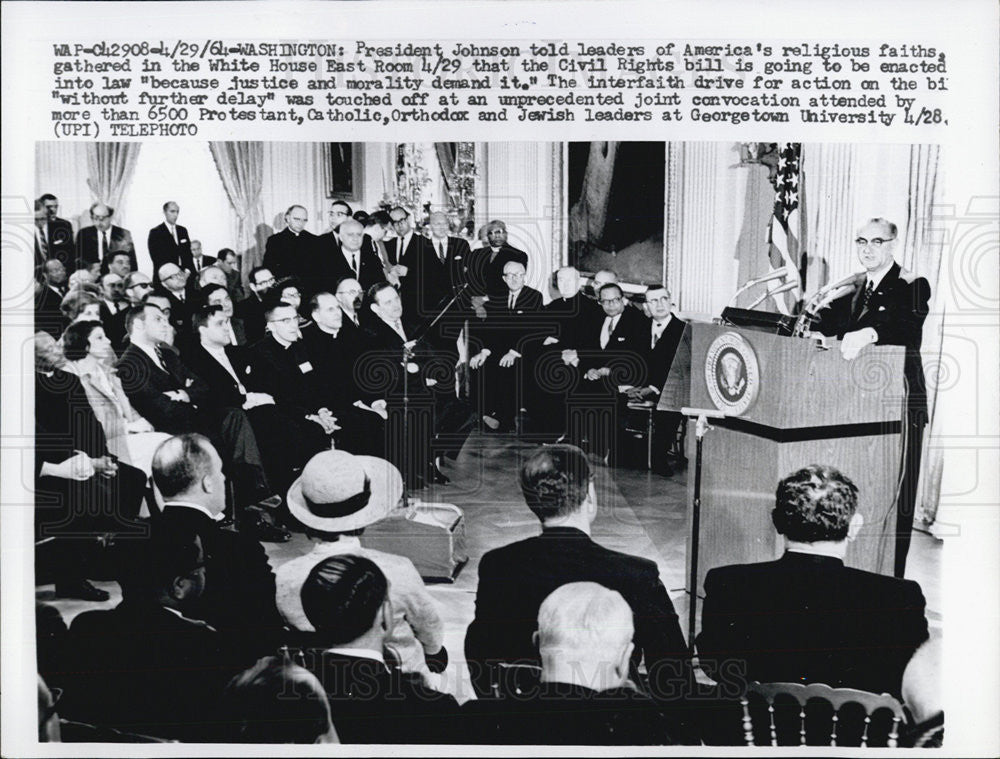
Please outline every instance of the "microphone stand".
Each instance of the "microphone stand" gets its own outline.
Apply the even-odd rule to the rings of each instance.
[[[691,547],[689,555],[689,581],[688,638],[689,651],[693,656],[695,649],[695,634],[696,622],[700,528],[701,492],[703,438],[713,427],[708,424],[708,417],[725,418],[724,413],[714,409],[685,408],[680,409],[682,414],[696,421],[695,433],[696,441],[695,475],[693,492],[691,538]]]
[[[407,512],[407,518],[412,519],[416,514],[416,507],[411,505],[409,491],[408,475],[410,467],[409,413],[409,384],[408,380],[410,359],[414,356],[414,349],[420,342],[424,340],[430,331],[454,304],[469,285],[464,282],[445,305],[414,339],[403,343],[402,352],[403,380],[403,422],[402,426],[403,442],[403,450],[401,459],[403,480],[403,502]]]

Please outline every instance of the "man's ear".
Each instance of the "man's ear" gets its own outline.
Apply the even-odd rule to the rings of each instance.
[[[392,605],[387,594],[386,598],[381,607],[381,612],[382,618],[380,622],[381,628],[384,631],[388,634],[392,631],[394,624],[394,615]]]
[[[539,631],[535,630],[532,634],[532,642],[533,646],[537,651],[539,643]]]
[[[209,474],[207,474],[201,478],[200,485],[202,490],[206,493],[214,493],[211,477]]]
[[[588,494],[583,505],[587,514],[592,520],[596,517],[598,509],[596,491],[593,481],[588,484]]]
[[[623,648],[619,656],[615,662],[615,675],[624,680],[629,678],[631,657],[634,649],[634,642],[630,641]]]
[[[848,529],[847,540],[852,541],[857,537],[864,523],[864,519],[861,513],[855,512],[850,521]]]

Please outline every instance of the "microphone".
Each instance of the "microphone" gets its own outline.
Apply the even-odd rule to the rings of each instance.
[[[824,294],[832,290],[849,285],[856,286],[856,280],[864,274],[853,273],[836,282],[827,284],[819,289],[816,294],[818,295],[822,293]]]
[[[786,283],[772,290],[767,291],[749,306],[749,310],[753,309],[769,297],[792,290],[798,287],[799,281],[795,280]]]
[[[794,276],[795,287],[798,285],[798,272],[792,267],[786,266],[780,268],[760,277],[749,280],[736,291],[727,303],[727,306],[732,306],[740,295],[751,288],[764,283],[777,279],[784,279],[790,276]],[[761,298],[755,305],[760,303],[764,298]]]
[[[827,307],[830,303],[846,294],[854,292],[857,288],[857,284],[851,283],[845,285],[841,285],[824,293],[822,298],[818,302],[815,308],[816,312]]]
[[[793,273],[788,266],[786,266],[775,270],[766,275],[751,280],[747,282],[747,286],[753,286],[777,279],[784,279]]]

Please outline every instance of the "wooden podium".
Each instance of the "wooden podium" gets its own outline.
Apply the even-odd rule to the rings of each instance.
[[[865,523],[857,539],[849,545],[845,564],[865,570],[892,575],[894,558],[895,500],[900,473],[901,420],[904,406],[903,348],[867,346],[853,362],[842,358],[837,340],[829,340],[830,349],[823,349],[816,340],[786,337],[746,328],[709,324],[692,324],[691,329],[690,396],[686,404],[692,408],[719,409],[732,416],[713,420],[703,441],[698,578],[687,577],[688,592],[694,587],[701,596],[706,571],[721,565],[770,561],[783,554],[783,538],[776,533],[771,521],[777,481],[803,466],[814,463],[835,466],[859,487],[859,509]],[[694,476],[688,476],[688,554],[690,559]],[[695,426],[690,420],[687,438],[689,460],[694,464]]]

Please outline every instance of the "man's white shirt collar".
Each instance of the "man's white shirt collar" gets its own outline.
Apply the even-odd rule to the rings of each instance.
[[[167,500],[164,504],[164,508],[171,506],[177,506],[192,509],[200,512],[204,514],[214,521],[221,521],[225,518],[223,511],[213,515],[207,508],[199,504],[192,502],[176,500]]]

